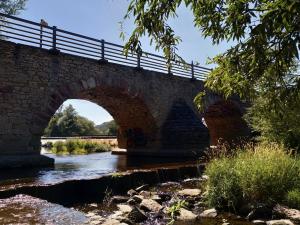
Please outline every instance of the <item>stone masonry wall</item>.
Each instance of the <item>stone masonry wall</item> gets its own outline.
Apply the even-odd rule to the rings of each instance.
[[[142,153],[157,154],[188,154],[194,151],[200,151],[209,144],[209,137],[207,128],[201,124],[202,115],[197,112],[193,104],[193,100],[197,93],[203,89],[202,82],[155,72],[147,71],[110,63],[101,64],[95,60],[64,54],[53,55],[49,51],[41,49],[4,41],[0,41],[0,154],[40,154],[40,138],[50,119],[61,104],[68,99],[85,99],[104,107],[114,118],[120,126],[119,139],[120,147],[127,148],[129,153],[136,154]]]

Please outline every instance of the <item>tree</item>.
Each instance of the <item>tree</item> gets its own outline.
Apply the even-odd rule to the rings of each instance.
[[[14,15],[18,14],[19,11],[24,9],[25,5],[27,1],[28,0],[1,0],[0,3],[0,13],[2,13],[10,15]],[[3,21],[0,21],[0,29],[2,28],[1,25],[6,24],[8,24],[4,22],[6,21],[5,18],[0,16],[0,19]],[[0,36],[0,40],[2,39],[6,39],[3,36]],[[1,31],[0,30],[0,35],[1,35]]]
[[[125,19],[133,15],[136,26],[125,46],[127,50],[138,50],[142,47],[139,41],[141,36],[148,35],[157,48],[163,49],[165,56],[174,59],[180,58],[176,51],[176,45],[181,41],[180,37],[176,36],[173,29],[168,24],[168,18],[177,16],[175,11],[181,4],[192,10],[194,18],[194,26],[201,31],[204,37],[211,37],[214,45],[224,41],[233,41],[237,44],[225,52],[214,57],[211,62],[218,66],[209,74],[205,84],[207,88],[222,95],[226,98],[236,94],[243,99],[251,102],[253,106],[250,110],[248,121],[258,123],[252,125],[264,134],[267,129],[263,128],[270,119],[266,113],[261,113],[259,107],[274,113],[274,121],[269,124],[273,130],[279,126],[274,126],[292,103],[299,102],[300,76],[295,75],[299,64],[300,34],[300,1],[290,0],[210,0],[164,0],[158,1],[154,0],[131,0]],[[205,93],[201,93],[196,99],[196,103],[201,107],[205,97]],[[289,128],[289,132],[300,138],[296,131],[297,129]],[[282,134],[288,130],[282,127],[277,132]],[[279,135],[279,141],[285,140],[283,136]],[[258,119],[250,119],[255,117]]]
[[[96,127],[101,135],[110,135],[115,136],[117,135],[118,127],[115,121],[113,120],[111,121],[102,123],[102,124],[96,126]]]
[[[45,136],[63,137],[74,136],[87,136],[98,135],[99,131],[95,128],[95,124],[91,121],[84,117],[78,115],[78,114],[71,104],[63,110],[58,110],[58,111],[51,119],[47,127],[44,132]]]
[[[0,12],[3,13],[10,15],[15,15],[21,10],[23,10],[27,1],[28,0],[1,0],[0,3]]]

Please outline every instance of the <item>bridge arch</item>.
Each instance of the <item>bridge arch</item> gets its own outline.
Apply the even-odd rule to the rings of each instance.
[[[127,148],[127,154],[138,154],[155,156],[159,155],[172,156],[189,156],[203,153],[203,149],[209,146],[208,129],[201,122],[202,115],[197,110],[192,100],[199,92],[205,90],[203,81],[142,69],[108,62],[100,64],[97,60],[61,53],[55,55],[47,50],[0,40],[0,51],[3,55],[0,59],[0,128],[0,159],[13,155],[22,163],[40,165],[41,160],[39,155],[41,143],[40,138],[50,119],[62,103],[68,99],[85,99],[96,103],[105,108],[115,119],[122,129],[119,139],[120,147]],[[147,140],[146,145],[141,147],[141,142],[133,143],[128,141],[128,137],[133,135],[128,130],[142,131]],[[212,100],[208,106],[217,102]],[[209,94],[210,98],[214,98],[214,94]]]
[[[69,84],[64,84],[54,89],[48,100],[46,113],[42,117],[39,112],[37,116],[40,122],[40,132],[42,132],[48,124],[52,116],[63,103],[64,102],[69,99],[75,99],[86,100],[96,104],[104,108],[108,112],[109,112],[119,126],[118,134],[117,136],[119,148],[123,148],[125,149],[139,147],[146,147],[155,137],[157,130],[156,122],[153,117],[149,108],[144,100],[144,98],[137,93],[132,93],[126,88],[118,86],[103,85],[102,83],[98,83],[94,77],[91,77],[86,80],[78,80]]]
[[[244,109],[241,104],[241,102],[232,99],[226,100],[220,98],[216,98],[208,105],[207,105],[203,115],[204,122],[208,128],[210,136],[210,145],[217,146],[219,142],[223,142],[232,143],[239,140],[249,136],[250,132],[249,128],[247,124],[243,118],[244,113]]]

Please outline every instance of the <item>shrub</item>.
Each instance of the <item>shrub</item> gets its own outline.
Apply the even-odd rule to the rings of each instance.
[[[206,173],[209,177],[207,186],[208,192],[207,201],[210,206],[219,207],[229,207],[235,209],[246,203],[254,205],[258,203],[268,203],[266,204],[282,203],[289,191],[299,187],[300,181],[299,172],[300,174],[300,164],[298,159],[290,153],[285,150],[282,146],[274,144],[260,144],[253,147],[247,146],[237,152],[235,156],[231,157],[222,157],[211,161],[207,166]]]
[[[56,154],[82,154],[97,153],[102,152],[111,151],[111,146],[107,144],[94,142],[93,141],[79,140],[68,140],[64,142],[60,141],[59,141],[53,144],[51,151]]]
[[[300,189],[296,189],[292,190],[287,192],[289,193],[287,193],[285,203],[290,207],[300,209]]]

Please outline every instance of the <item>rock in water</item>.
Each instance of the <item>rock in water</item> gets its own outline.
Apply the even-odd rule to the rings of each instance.
[[[201,190],[199,189],[184,189],[180,191],[178,191],[178,193],[179,195],[184,196],[199,196],[201,194]]]
[[[143,199],[140,205],[141,209],[143,209],[147,211],[151,211],[157,213],[163,208],[160,204],[155,201],[151,199]]]
[[[212,208],[214,209],[210,209],[203,211],[200,215],[200,217],[215,218],[217,216],[217,212],[216,209]]]
[[[190,211],[183,208],[182,207],[179,211],[179,217],[178,215],[177,220],[182,221],[192,221],[197,219],[197,215]]]
[[[297,224],[300,224],[300,211],[296,209],[286,208],[288,207],[282,206],[278,204],[273,208],[273,212],[276,214],[277,214],[282,217],[287,218],[293,221]]]
[[[286,219],[282,219],[280,220],[271,220],[266,222],[267,225],[293,225],[295,224],[290,221],[291,220]]]
[[[135,223],[139,223],[144,221],[147,220],[147,217],[144,212],[139,209],[140,208],[134,207],[133,208],[129,214],[128,213],[127,218],[131,221]]]

